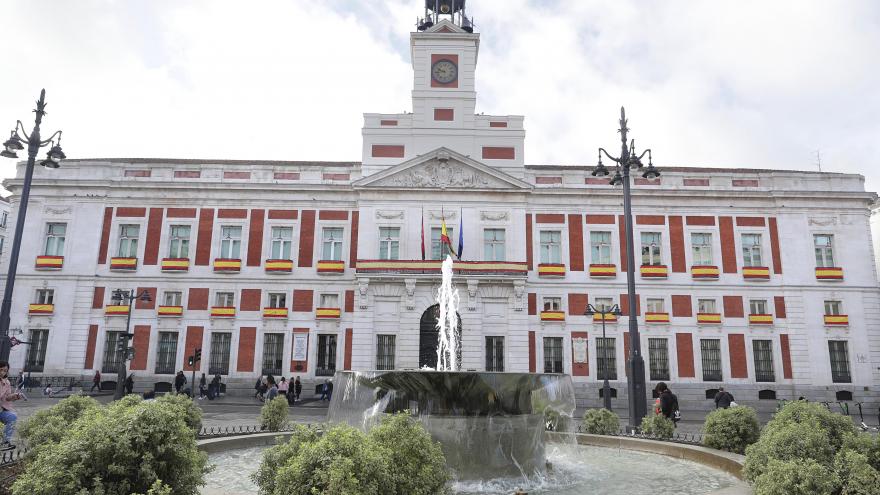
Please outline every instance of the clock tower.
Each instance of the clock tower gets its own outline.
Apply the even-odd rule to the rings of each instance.
[[[466,0],[425,0],[425,15],[418,21],[416,32],[411,33],[411,55],[413,71],[412,113],[394,114],[365,114],[363,157],[363,174],[368,175],[441,147],[448,148],[519,177],[523,177],[523,118],[519,116],[489,116],[476,114],[476,70],[480,41],[480,33],[475,33],[472,19],[467,16],[465,9]]]

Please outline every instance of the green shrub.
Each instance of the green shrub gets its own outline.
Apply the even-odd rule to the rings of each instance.
[[[809,422],[784,424],[771,429],[765,428],[757,443],[746,448],[746,458],[743,473],[748,480],[756,482],[768,467],[770,460],[795,461],[810,459],[825,467],[830,468],[836,452],[830,442],[828,433],[814,421]]]
[[[876,495],[880,489],[880,472],[869,464],[867,456],[854,450],[845,450],[840,451],[835,460],[835,468],[839,477],[843,483],[841,495]]]
[[[641,434],[652,435],[660,438],[667,439],[672,437],[674,432],[675,426],[671,420],[662,415],[656,415],[648,414],[642,421],[640,427]]]
[[[197,435],[200,430],[202,425],[202,411],[194,402],[190,397],[184,394],[166,394],[156,399],[160,404],[164,404],[178,409],[188,427],[190,427]]]
[[[252,477],[263,495],[291,495],[307,493],[314,495],[431,495],[447,493],[449,476],[439,444],[433,441],[421,425],[406,414],[398,414],[387,417],[367,434],[344,424],[335,426],[320,437],[303,427],[296,428],[289,442],[274,447],[265,453],[260,468]]]
[[[261,429],[272,431],[277,431],[284,428],[288,425],[288,421],[289,405],[286,398],[282,396],[278,396],[265,404],[261,409],[260,415],[261,421]]]
[[[864,455],[871,466],[876,470],[880,470],[880,436],[872,435],[868,433],[859,433],[849,438],[844,444],[842,450],[853,450]]]
[[[188,426],[179,408],[157,401],[145,401],[125,398],[106,407],[90,410],[74,422],[59,442],[42,447],[13,485],[13,495],[85,494],[122,495],[152,491],[153,495],[168,494],[168,487],[173,487],[174,495],[196,495],[207,471],[207,455],[197,449],[194,431]]]
[[[764,430],[772,430],[793,423],[814,423],[828,434],[829,441],[835,451],[839,449],[847,439],[856,434],[856,430],[850,417],[831,412],[820,404],[804,401],[790,401],[773,418],[766,426]]]
[[[36,412],[21,425],[18,430],[21,437],[31,450],[27,453],[29,457],[35,456],[40,449],[58,443],[74,422],[86,413],[90,413],[100,408],[100,404],[94,399],[88,396],[72,395],[60,401],[51,407]]]
[[[707,415],[703,426],[704,444],[712,448],[743,454],[747,446],[757,442],[760,432],[760,427],[755,409],[748,407],[739,406],[726,409],[717,409]]]
[[[619,416],[615,413],[607,409],[601,408],[597,409],[589,409],[585,412],[582,425],[585,432],[590,434],[607,435],[615,434],[619,432]]]
[[[783,461],[774,459],[770,461],[763,473],[756,479],[754,495],[834,495],[840,487],[840,480],[834,471],[812,459]]]

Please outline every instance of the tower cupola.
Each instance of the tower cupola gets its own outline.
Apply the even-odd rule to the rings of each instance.
[[[473,19],[467,17],[465,9],[466,0],[425,0],[425,13],[423,18],[418,19],[417,24],[418,31],[423,31],[428,30],[443,19],[448,19],[454,24],[469,33],[473,33]]]

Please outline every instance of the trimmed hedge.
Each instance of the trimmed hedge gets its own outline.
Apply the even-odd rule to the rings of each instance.
[[[612,411],[602,408],[597,409],[588,409],[584,415],[582,425],[584,431],[589,434],[608,435],[619,433],[619,416]]]
[[[702,430],[705,436],[703,442],[707,447],[743,454],[747,446],[756,442],[760,434],[760,427],[756,412],[753,408],[740,406],[723,409],[717,409],[709,413],[706,417]]]
[[[650,435],[665,439],[672,438],[675,427],[673,421],[662,415],[654,414],[655,415],[649,414],[643,418],[640,426],[640,430],[643,434]]]
[[[272,431],[277,431],[286,427],[288,423],[289,405],[285,396],[278,396],[266,403],[261,409],[260,415],[261,421],[261,429]]]

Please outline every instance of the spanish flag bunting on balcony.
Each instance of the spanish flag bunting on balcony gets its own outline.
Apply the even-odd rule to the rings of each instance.
[[[538,272],[539,276],[565,276],[566,272],[566,268],[564,264],[538,264]]]
[[[288,308],[264,308],[263,312],[263,316],[267,318],[286,318],[288,315]]]
[[[110,269],[115,270],[133,270],[137,268],[137,258],[117,257],[112,257],[110,263]]]
[[[51,256],[46,255],[42,256],[36,256],[35,269],[58,269],[62,268],[64,256]]]
[[[697,313],[697,323],[721,323],[721,313]]]
[[[641,277],[646,278],[666,278],[668,275],[668,268],[664,265],[642,265],[640,268]]]
[[[843,269],[838,267],[817,267],[815,270],[815,275],[817,280],[843,280]]]
[[[316,308],[316,318],[339,318],[341,314],[341,308]]]
[[[340,260],[322,260],[317,262],[317,273],[343,273],[345,266],[344,262]]]
[[[665,312],[645,312],[645,321],[649,323],[670,323],[669,313]]]
[[[215,306],[211,308],[211,317],[235,317],[235,307],[221,307]]]
[[[29,304],[29,314],[52,314],[54,311],[54,304]]]
[[[768,267],[743,267],[743,275],[745,279],[761,279],[766,280],[770,278],[770,272]]]
[[[188,258],[165,258],[162,260],[161,267],[162,271],[187,271],[190,263]]]
[[[291,272],[293,268],[293,260],[270,259],[265,261],[265,270],[268,272]]]
[[[605,313],[604,316],[604,322],[614,322],[618,321],[617,315],[612,313]],[[593,313],[593,322],[603,322],[603,313]]]
[[[616,265],[610,264],[591,264],[589,267],[589,273],[591,277],[615,277],[617,273]]]
[[[127,315],[129,311],[129,305],[107,305],[105,308],[105,315]]]
[[[214,260],[214,271],[218,272],[229,271],[240,271],[241,267],[241,259],[226,259],[218,258]]]
[[[158,316],[182,316],[183,310],[183,306],[158,306]]]
[[[692,278],[697,279],[715,279],[719,278],[720,271],[717,266],[696,265],[691,267]]]
[[[839,325],[841,326],[848,325],[848,315],[824,315],[824,325]]]
[[[565,317],[564,312],[560,311],[542,311],[540,315],[542,321],[564,321]]]
[[[757,325],[769,325],[773,323],[773,316],[769,314],[749,314],[749,323]]]

